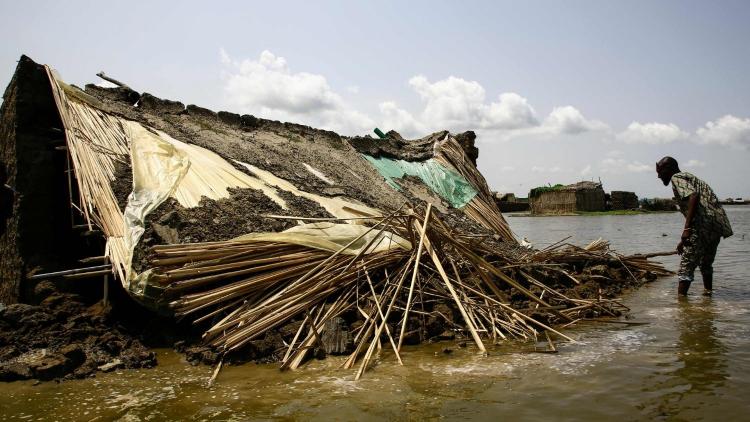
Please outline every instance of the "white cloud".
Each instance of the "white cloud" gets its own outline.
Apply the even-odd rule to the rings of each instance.
[[[324,75],[292,71],[286,59],[266,50],[255,59],[235,60],[223,48],[218,52],[223,66],[225,99],[228,106],[239,112],[254,114],[261,117],[297,122],[334,130],[346,134],[368,133],[375,126],[398,131],[407,137],[418,137],[430,132],[445,129],[453,131],[479,130],[488,135],[483,138],[508,139],[522,135],[544,135],[577,134],[589,131],[608,129],[607,125],[599,121],[586,119],[580,111],[571,106],[556,107],[541,123],[535,110],[523,96],[512,92],[500,93],[495,101],[488,101],[485,89],[479,83],[453,76],[433,82],[420,74],[409,79],[409,85],[423,101],[423,108],[415,113],[401,108],[393,101],[383,101],[378,106],[380,114],[373,118],[352,108],[329,84]],[[357,94],[360,88],[354,84],[343,88],[350,94]]]
[[[384,101],[378,104],[379,113],[369,116],[353,108],[329,85],[325,76],[313,73],[292,71],[285,58],[264,50],[256,59],[235,60],[222,48],[219,52],[219,59],[223,66],[225,99],[228,106],[241,113],[250,113],[266,118],[285,120],[333,130],[346,135],[368,133],[376,125],[386,130],[395,129],[407,137],[418,137],[433,131],[447,129],[452,131],[479,130],[481,140],[500,139],[505,140],[522,136],[531,139],[562,135],[575,135],[599,131],[611,133],[609,126],[603,122],[586,118],[581,111],[570,105],[555,107],[541,122],[536,111],[525,97],[513,92],[500,93],[494,101],[488,100],[486,91],[479,82],[452,76],[432,82],[420,74],[410,78],[408,84],[424,103],[419,111],[402,109],[393,101]],[[709,145],[725,145],[743,148],[750,147],[750,119],[727,115],[706,123],[691,135],[672,123],[647,123],[633,122],[613,138],[626,143],[658,145],[687,140]],[[611,151],[606,156],[615,160],[620,172],[641,172],[651,170],[650,166],[635,162],[624,162],[619,151]],[[360,91],[356,84],[341,88],[351,95]],[[548,172],[555,168],[543,169]]]
[[[536,112],[527,99],[516,93],[510,92],[499,94],[496,101],[487,102],[485,89],[476,81],[469,81],[453,76],[431,83],[425,76],[419,75],[411,78],[409,84],[424,102],[424,110],[417,116],[424,127],[434,130],[445,128],[453,130],[479,129],[491,133],[493,138],[507,139],[524,135],[544,135],[577,134],[586,132],[608,130],[608,126],[600,121],[587,119],[579,110],[572,106],[556,107],[541,123]]]
[[[500,171],[503,172],[511,172],[515,170],[515,167],[513,166],[502,166],[501,168],[500,166]]]
[[[539,124],[535,111],[528,103],[527,99],[515,93],[504,93],[499,95],[497,102],[493,102],[483,109],[483,117],[480,126],[481,128],[508,130],[509,129],[521,129],[535,126]]]
[[[574,107],[570,106],[565,106],[561,107],[555,107],[545,120],[543,126],[552,133],[559,134],[577,134],[591,131],[604,130],[609,129],[607,125],[600,121],[586,119],[580,111]]]
[[[685,165],[686,168],[702,168],[706,166],[705,162],[694,159],[690,159]]]
[[[618,134],[617,138],[627,143],[663,144],[670,143],[675,141],[688,139],[689,134],[683,131],[676,125],[672,123],[667,124],[661,123],[647,123],[643,124],[638,122],[632,122],[625,131]]]
[[[580,175],[582,176],[586,176],[591,174],[592,172],[592,167],[591,165],[587,165],[580,171]]]
[[[497,101],[486,103],[486,94],[484,89],[477,81],[469,81],[452,76],[442,80],[431,83],[425,76],[420,75],[410,78],[409,84],[425,103],[424,109],[421,114],[421,119],[425,125],[435,128],[441,128],[445,127],[457,130],[484,128],[484,129],[509,130],[533,127],[539,124],[535,110],[529,104],[527,99],[515,93],[504,93],[499,95]]]
[[[600,163],[600,168],[603,173],[642,173],[650,171],[655,171],[655,166],[653,165],[644,164],[638,161],[631,161],[621,158],[606,158]]]
[[[699,128],[696,132],[698,143],[711,144],[726,145],[743,148],[750,146],[750,118],[742,119],[729,114],[712,121],[707,122],[704,127]]]
[[[344,101],[341,96],[332,90],[324,76],[305,72],[292,72],[283,57],[279,57],[268,51],[263,51],[257,60],[247,59],[235,62],[222,48],[220,55],[227,75],[224,88],[227,102],[237,110],[243,113],[257,114],[262,117],[288,120],[335,130],[347,134],[367,132],[374,126],[374,121],[367,116],[352,109]]]
[[[424,121],[431,127],[447,127],[459,129],[465,129],[472,126],[476,127],[481,117],[485,92],[480,84],[451,76],[444,80],[431,83],[422,75],[411,77],[409,84],[425,103],[425,107],[421,114]]]
[[[391,101],[379,103],[379,108],[382,115],[382,125],[386,130],[393,129],[399,132],[403,136],[408,137],[417,137],[422,136],[429,131],[418,121],[414,117],[411,113],[398,107],[396,103]]]

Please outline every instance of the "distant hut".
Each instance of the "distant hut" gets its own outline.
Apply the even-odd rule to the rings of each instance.
[[[605,208],[605,193],[600,182],[583,181],[569,185],[559,185],[544,187],[539,187],[531,190],[529,194],[530,209],[532,214],[560,214],[573,213],[579,211],[591,212],[594,211],[603,211]]]
[[[634,192],[620,191],[611,191],[611,210],[625,210],[638,209],[639,207],[638,196]]]
[[[494,194],[496,201],[505,202],[516,202],[516,197],[514,193],[505,193],[495,192]]]
[[[514,193],[506,193],[494,192],[494,198],[495,202],[501,212],[520,212],[529,210],[529,205],[528,201],[524,198],[517,198]]]

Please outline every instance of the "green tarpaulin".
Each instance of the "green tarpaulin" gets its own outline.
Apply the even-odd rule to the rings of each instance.
[[[385,158],[377,158],[363,154],[366,159],[373,165],[392,187],[400,191],[401,187],[393,180],[409,176],[416,176],[436,194],[456,208],[462,208],[476,196],[477,192],[473,187],[464,177],[440,164],[432,159],[420,162],[414,162]]]

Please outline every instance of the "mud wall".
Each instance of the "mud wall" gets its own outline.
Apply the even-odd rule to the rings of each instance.
[[[611,210],[620,210],[637,209],[639,208],[639,204],[637,195],[633,192],[621,191],[611,191]]]
[[[536,197],[530,198],[529,197],[530,207],[532,214],[562,214],[576,212],[576,192],[565,190],[555,191],[545,192]]]
[[[591,189],[578,189],[575,194],[576,210],[587,212],[605,211],[605,193],[602,187]]]
[[[13,196],[10,216],[5,223],[4,231],[0,237],[0,301],[7,304],[24,300],[25,293],[21,282],[26,273],[35,269],[50,271],[62,268],[70,259],[76,248],[71,248],[73,238],[69,196],[67,190],[67,177],[65,173],[66,150],[57,148],[65,145],[61,122],[53,99],[45,69],[22,55],[12,80],[4,94],[4,100],[0,113],[0,163],[7,171],[9,185],[17,191]]]
[[[0,205],[2,217],[0,221],[0,302],[13,303],[17,302],[21,262],[16,243],[18,218],[16,195],[7,191],[7,189],[0,185],[0,189],[5,189],[0,200]],[[15,75],[6,89],[3,97],[4,101],[0,109],[0,166],[7,177],[7,182],[0,179],[0,183],[6,183],[11,186],[15,186],[16,176],[15,153],[16,127],[15,123],[16,107],[17,81]]]

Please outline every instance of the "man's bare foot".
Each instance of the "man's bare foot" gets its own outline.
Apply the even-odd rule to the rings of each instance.
[[[712,290],[710,289],[704,289],[702,295],[705,296],[712,296]]]

